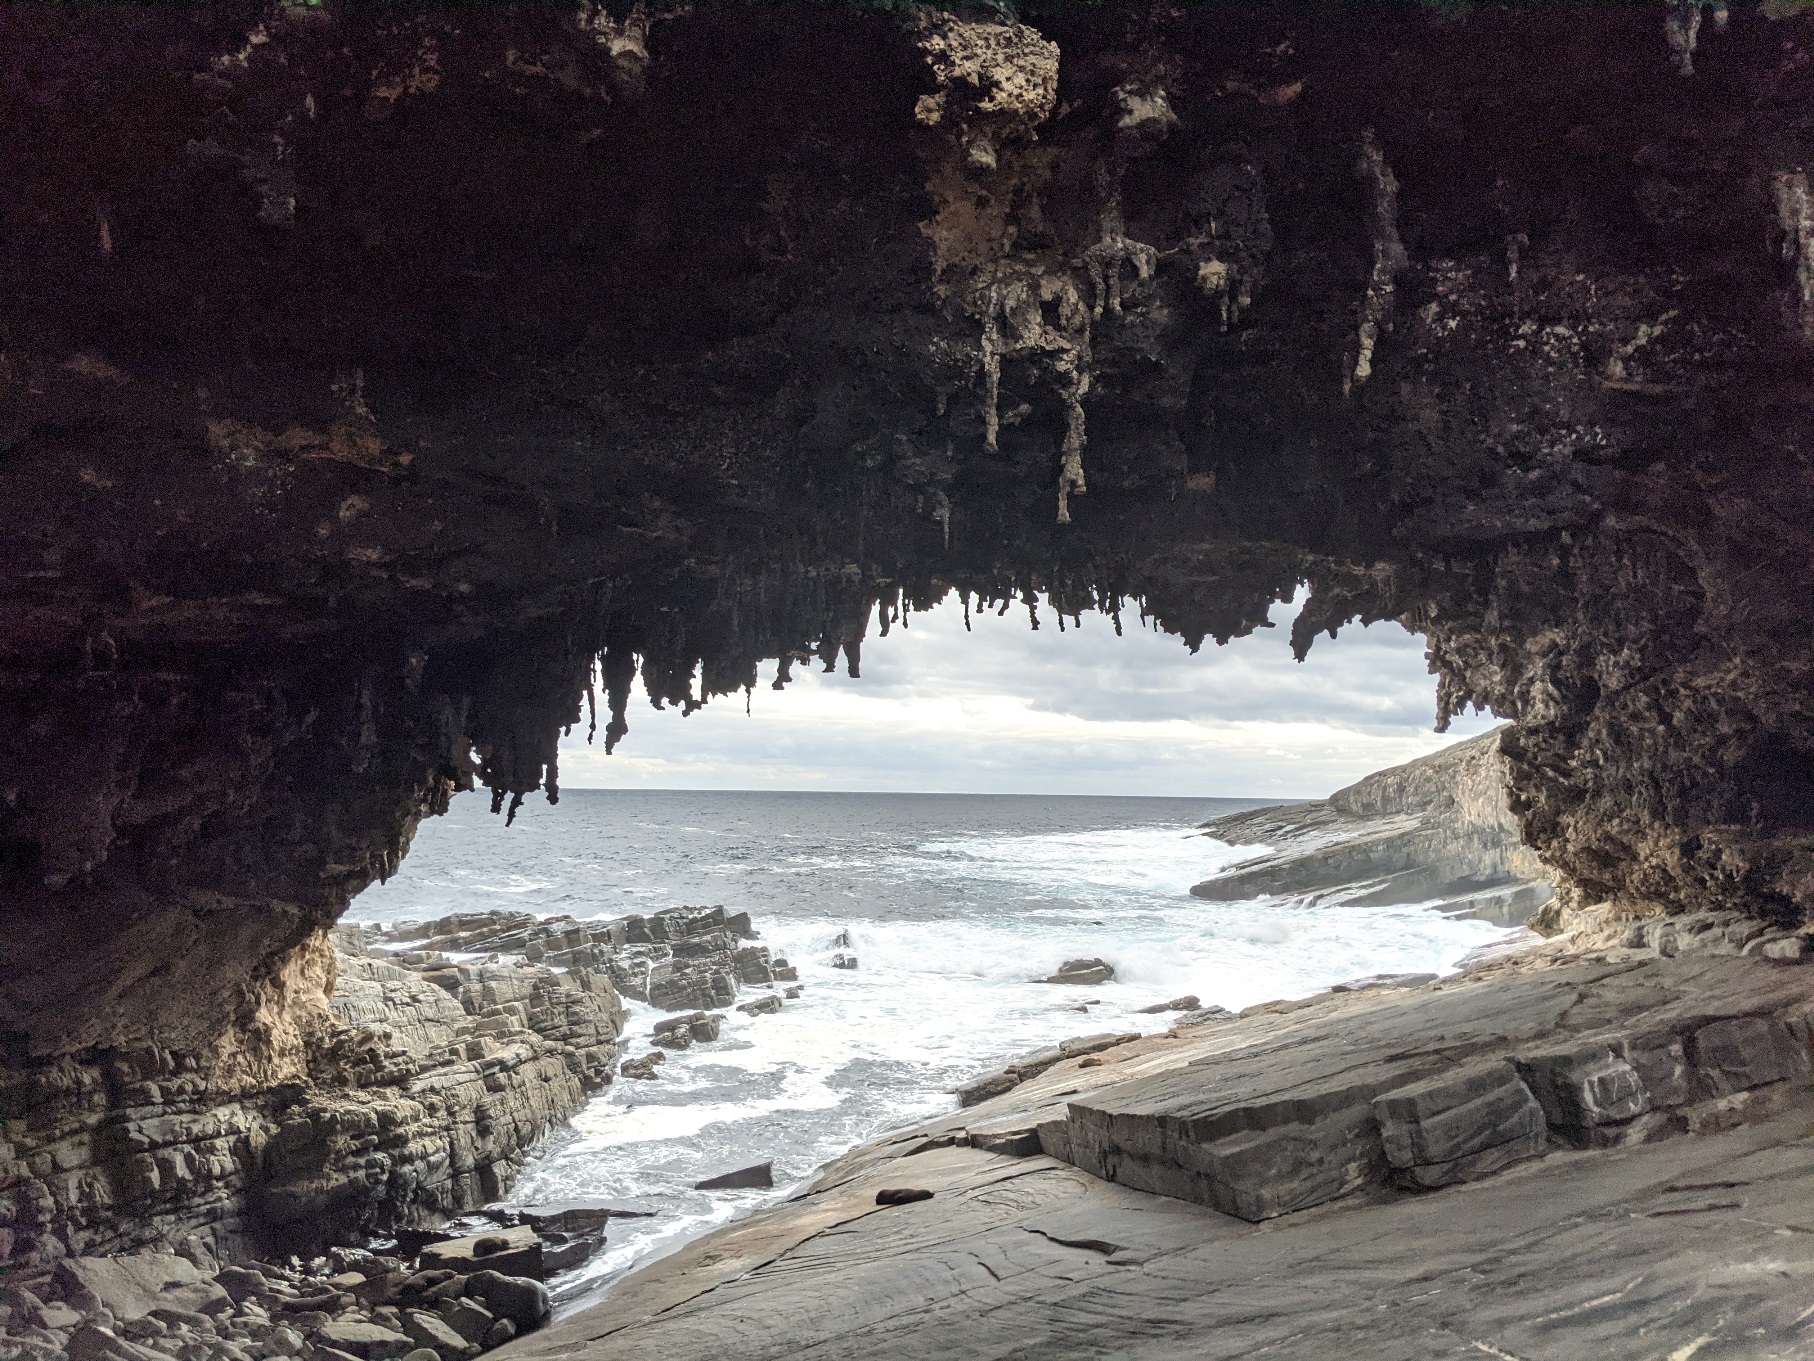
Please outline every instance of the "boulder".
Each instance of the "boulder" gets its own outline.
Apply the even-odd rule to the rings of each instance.
[[[722,1016],[701,1011],[696,1011],[690,1014],[666,1018],[654,1027],[653,1040],[655,1044],[671,1049],[684,1049],[695,1043],[709,1043],[719,1039]]]
[[[830,961],[830,966],[837,969],[846,970],[856,970],[859,966],[857,957],[853,954],[840,952],[833,955]]]
[[[1065,961],[1057,972],[1045,978],[1032,981],[1043,983],[1087,986],[1113,980],[1115,973],[1113,967],[1099,958],[1085,958]]]
[[[408,1337],[420,1346],[433,1349],[440,1361],[461,1361],[476,1354],[478,1347],[437,1314],[414,1309],[403,1314],[403,1330]]]
[[[471,1272],[480,1266],[507,1276],[528,1277],[539,1281],[545,1273],[542,1257],[543,1248],[534,1228],[525,1225],[431,1244],[421,1252],[420,1260],[424,1268],[440,1268],[455,1272]]]
[[[502,1322],[507,1321],[514,1326],[514,1336],[533,1331],[543,1326],[552,1315],[552,1303],[546,1287],[536,1280],[508,1276],[492,1270],[475,1272],[469,1282],[469,1293]]]
[[[249,1268],[230,1266],[221,1269],[213,1278],[226,1292],[234,1304],[269,1293],[269,1283],[261,1273]]]
[[[142,1252],[107,1258],[82,1256],[63,1259],[56,1268],[56,1279],[66,1302],[87,1314],[104,1309],[116,1319],[137,1319],[162,1306],[211,1315],[226,1311],[234,1302],[225,1289],[201,1273],[192,1263],[172,1253]]]
[[[1138,1014],[1159,1014],[1176,1011],[1189,1012],[1200,1007],[1200,999],[1195,995],[1186,995],[1163,1003],[1158,1003],[1138,1009]]]
[[[620,1064],[620,1074],[626,1078],[637,1080],[654,1080],[659,1078],[659,1066],[666,1062],[666,1054],[658,1050],[648,1053],[640,1058],[626,1059]]]
[[[416,1348],[409,1335],[370,1322],[355,1320],[335,1320],[318,1329],[317,1338],[322,1346],[339,1350],[364,1361],[387,1361],[391,1358],[402,1358]]]
[[[499,1319],[491,1328],[481,1341],[481,1349],[489,1351],[502,1346],[516,1336],[517,1330],[515,1323],[509,1319]]]
[[[764,1162],[695,1182],[694,1190],[745,1189],[767,1189],[773,1186],[773,1162]]]
[[[740,1012],[753,1016],[778,1013],[782,1008],[782,999],[778,996],[770,994],[748,1003],[739,1005],[736,1009]]]

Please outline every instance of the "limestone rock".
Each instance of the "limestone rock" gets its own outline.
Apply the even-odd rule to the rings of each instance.
[[[480,1268],[511,1276],[540,1280],[544,1276],[542,1244],[534,1228],[528,1225],[475,1235],[471,1235],[429,1245],[422,1250],[419,1259],[425,1269],[434,1269],[463,1274]]]
[[[1523,842],[1504,795],[1508,771],[1500,749],[1505,729],[1496,730],[1418,760],[1376,773],[1322,801],[1235,814],[1204,824],[1205,834],[1237,846],[1262,842],[1269,850],[1193,887],[1195,896],[1224,901],[1266,895],[1338,894],[1343,902],[1377,904],[1436,902],[1453,914],[1481,916],[1502,925],[1520,925],[1550,899],[1547,872]]]
[[[233,1302],[227,1292],[185,1259],[169,1253],[141,1252],[108,1258],[72,1257],[59,1263],[55,1274],[66,1299],[86,1312],[105,1310],[116,1319],[138,1319],[163,1306],[213,1315],[229,1308]]]

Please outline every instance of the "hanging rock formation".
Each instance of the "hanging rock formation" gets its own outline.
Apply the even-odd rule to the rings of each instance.
[[[210,1111],[303,1083],[335,1041],[322,932],[365,884],[394,872],[418,821],[476,782],[513,818],[531,793],[558,798],[557,738],[575,725],[625,741],[632,686],[683,712],[814,660],[858,672],[865,634],[956,590],[972,605],[1139,613],[1194,646],[1248,632],[1308,580],[1294,647],[1352,619],[1398,618],[1429,638],[1442,717],[1477,703],[1518,721],[1504,741],[1513,810],[1571,911],[1725,913],[1798,923],[1814,899],[1814,660],[1805,602],[1814,520],[1807,315],[1814,18],[1781,4],[1703,31],[1680,7],[1028,6],[1014,23],[887,6],[493,7],[228,2],[204,7],[14,5],[0,14],[0,855],[0,1058],[11,1156],[53,1178],[76,1178],[45,1105],[69,1100],[118,1129],[155,1086]],[[76,1250],[74,1224],[46,1222],[31,1251]]]

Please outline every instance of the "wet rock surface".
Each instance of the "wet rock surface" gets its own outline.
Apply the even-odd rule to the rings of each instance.
[[[5,1229],[14,1266],[49,1266],[58,1259],[194,1238],[200,1250],[225,1256],[282,1249],[309,1251],[383,1231],[435,1234],[432,1225],[502,1198],[538,1140],[617,1076],[624,1014],[616,978],[640,997],[736,996],[742,978],[769,980],[774,974],[767,948],[743,943],[754,933],[747,916],[712,908],[677,908],[648,917],[584,924],[508,912],[468,913],[381,930],[339,927],[306,981],[332,988],[309,1002],[315,1030],[304,1081],[230,1103],[218,1100],[205,1077],[176,1055],[116,1056],[102,1073],[68,1067],[65,1089],[13,1086],[14,1208]],[[676,1047],[716,1040],[718,1017],[691,1012],[662,1023],[655,1042]],[[622,1063],[631,1076],[657,1077],[654,1055]],[[572,1245],[556,1242],[555,1271],[584,1259]]]
[[[1099,958],[1081,958],[1065,961],[1054,974],[1034,981],[1050,984],[1087,986],[1113,980],[1115,973],[1113,967]]]
[[[1709,953],[1672,959],[1572,938],[1438,982],[1261,1005],[1219,1026],[1174,1031],[1051,1063],[1001,1095],[855,1151],[826,1168],[809,1193],[708,1236],[622,1282],[608,1304],[525,1342],[522,1355],[705,1359],[734,1328],[757,1358],[833,1349],[842,1357],[1250,1357],[1542,1355],[1640,1358],[1724,1346],[1740,1354],[1794,1353],[1806,1300],[1793,1283],[1814,1270],[1814,1252],[1797,1229],[1814,1211],[1814,1151],[1804,1134],[1814,1110],[1814,969]],[[927,1206],[899,1203],[901,1186],[937,1197]]]
[[[1376,773],[1320,801],[1233,814],[1203,825],[1205,834],[1238,847],[1263,842],[1267,851],[1191,888],[1195,896],[1222,901],[1269,895],[1315,898],[1338,894],[1341,901],[1366,904],[1433,903],[1450,915],[1478,918],[1509,926],[1522,925],[1552,900],[1548,872],[1526,844],[1506,798],[1510,771],[1501,749],[1506,730],[1500,729],[1412,762]]]

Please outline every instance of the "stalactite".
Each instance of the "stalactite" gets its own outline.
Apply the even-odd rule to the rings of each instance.
[[[1390,326],[1396,278],[1410,263],[1397,228],[1397,181],[1372,128],[1363,131],[1357,171],[1371,186],[1370,226],[1373,248],[1373,264],[1361,312],[1358,336],[1358,353],[1351,371],[1344,376],[1344,396],[1367,381],[1372,374],[1375,349],[1382,331]]]
[[[605,685],[610,716],[606,731],[606,755],[612,754],[618,742],[628,733],[626,714],[630,690],[637,673],[636,657],[627,644],[615,642],[606,648],[601,661],[601,670]]]
[[[1773,182],[1779,225],[1783,235],[1782,257],[1795,266],[1795,284],[1798,318],[1803,339],[1814,343],[1814,193],[1810,189],[1809,176],[1804,170],[1776,174]]]

